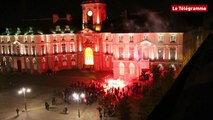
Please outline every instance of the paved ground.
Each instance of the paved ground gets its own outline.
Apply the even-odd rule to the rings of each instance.
[[[58,91],[63,90],[64,86],[69,85],[69,83],[77,81],[81,81],[88,82],[92,80],[99,80],[105,76],[112,73],[105,72],[96,74],[90,73],[82,73],[78,71],[71,72],[69,71],[64,71],[51,76],[43,75],[24,75],[17,73],[12,73],[4,75],[0,75],[0,120],[46,120],[44,119],[51,120],[78,120],[76,119],[83,120],[99,120],[99,115],[97,109],[97,103],[90,105],[80,104],[79,109],[80,107],[80,118],[78,118],[77,103],[73,102],[70,104],[65,103],[59,98],[57,98],[57,105],[50,105],[50,111],[47,111],[44,107],[44,102],[47,101],[51,104],[51,99],[53,95],[53,91]],[[26,112],[22,112],[24,105],[24,99],[23,95],[20,95],[16,92],[23,86],[32,88],[32,92],[26,95],[28,111]],[[62,111],[65,106],[67,106],[70,114],[63,114]],[[20,114],[21,115],[17,116],[15,111],[17,107],[20,109]],[[116,120],[116,118],[103,118],[109,120]]]

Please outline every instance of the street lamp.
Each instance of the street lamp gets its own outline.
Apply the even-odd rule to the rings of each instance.
[[[26,88],[24,87],[18,91],[18,94],[23,94],[24,98],[25,110],[26,112],[27,110],[27,104],[26,101],[27,103],[26,98],[26,93],[32,92],[31,91],[31,89],[30,88]]]
[[[83,97],[84,98],[85,98],[85,94],[83,93],[73,93],[73,95],[72,95],[75,101],[76,100],[78,103],[78,116],[80,119],[80,114],[79,103]]]

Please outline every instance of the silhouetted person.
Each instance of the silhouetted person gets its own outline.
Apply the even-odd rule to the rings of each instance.
[[[16,110],[17,116],[19,116],[19,109],[17,107]]]

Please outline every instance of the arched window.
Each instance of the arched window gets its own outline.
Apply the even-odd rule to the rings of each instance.
[[[130,71],[130,75],[134,75],[135,71],[135,65],[132,63],[130,63],[129,67]]]
[[[94,63],[93,50],[90,48],[86,48],[85,51],[85,64],[88,65],[94,65]]]
[[[120,75],[124,75],[124,65],[125,64],[121,63],[119,65],[119,71]]]

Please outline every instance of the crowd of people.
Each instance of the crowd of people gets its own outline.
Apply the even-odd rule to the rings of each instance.
[[[75,101],[75,98],[73,97],[73,93],[79,93],[79,94],[83,93],[85,96],[82,98],[79,97],[79,104],[84,104],[89,105],[95,102],[98,102],[99,104],[98,108],[96,109],[99,111],[100,119],[102,119],[102,117],[112,116],[115,115],[115,114],[118,109],[120,99],[121,100],[126,97],[137,95],[142,91],[141,86],[142,88],[142,85],[138,83],[129,84],[122,88],[118,87],[112,87],[107,89],[105,88],[104,87],[103,83],[95,81],[90,81],[92,82],[85,84],[87,83],[79,82],[71,83],[68,85],[61,91],[59,96],[60,96],[63,101],[69,104],[74,101]],[[56,100],[55,95],[52,99],[52,103],[53,105],[56,104]],[[66,115],[68,113],[68,109],[66,106],[63,111]],[[48,111],[49,109],[49,105],[46,101],[45,103],[45,107]]]

